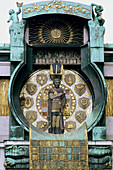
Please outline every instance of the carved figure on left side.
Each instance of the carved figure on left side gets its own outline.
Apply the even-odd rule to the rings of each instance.
[[[24,3],[18,3],[17,1],[18,11],[16,12],[12,9],[9,10],[9,16],[10,14],[9,19],[7,22],[10,22],[12,19],[12,24],[18,23],[19,21],[18,14],[22,13],[21,12],[21,8],[23,4]]]

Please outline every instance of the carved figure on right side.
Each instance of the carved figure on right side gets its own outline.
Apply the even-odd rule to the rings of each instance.
[[[105,21],[104,20],[102,17],[102,15],[103,7],[99,5],[97,5],[93,3],[92,5],[91,3],[92,9],[92,20],[89,20],[88,23],[89,27],[90,39],[90,47],[99,47],[98,50],[92,49],[91,50],[92,57],[90,58],[94,58],[94,62],[95,60],[95,56],[99,56],[100,53],[102,55],[101,58],[103,62],[104,54],[103,56],[104,52],[103,50],[104,46],[104,39],[105,27],[103,25]],[[95,10],[92,8],[95,7]]]
[[[98,5],[93,3],[91,4],[92,8],[92,13],[94,21],[101,26],[103,26],[103,25],[105,21],[102,17],[102,11],[104,10],[102,6],[100,5]],[[97,15],[96,16],[94,15],[93,6],[97,6],[95,8],[95,12]]]

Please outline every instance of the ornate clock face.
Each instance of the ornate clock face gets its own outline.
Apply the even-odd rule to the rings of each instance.
[[[81,126],[84,122],[86,122],[92,111],[92,97],[89,89],[87,85],[81,75],[75,71],[65,70],[61,81],[60,87],[64,90],[66,98],[66,104],[63,111],[63,117],[65,129],[64,133],[70,132],[71,130],[75,130]],[[47,117],[48,107],[48,93],[49,89],[53,87],[53,82],[50,78],[50,70],[44,70],[40,71],[38,70],[32,74],[23,87],[20,94],[20,98],[24,97],[24,102],[23,106],[21,103],[22,108],[21,106],[24,115],[28,121],[30,120],[35,127],[44,131],[48,132],[48,121]]]

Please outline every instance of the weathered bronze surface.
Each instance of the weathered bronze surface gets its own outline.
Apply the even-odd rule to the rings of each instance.
[[[20,168],[18,169],[25,168],[29,168],[29,146],[23,146],[13,145],[9,145],[11,146],[7,146],[5,149],[5,159],[6,157],[4,164],[5,168],[13,168],[11,169],[15,168],[13,169]]]
[[[30,110],[26,112],[26,116],[27,120],[31,122],[32,123],[37,119],[37,115],[38,116],[36,111]]]
[[[79,99],[79,105],[81,108],[85,110],[90,104],[90,102],[89,98],[83,97]]]
[[[90,17],[91,11],[90,7],[88,8],[81,4],[75,4],[66,2],[56,1],[52,1],[54,2],[35,3],[30,6],[23,9],[23,14],[31,14],[29,16],[33,19],[29,19],[29,36],[26,42],[32,45],[41,45],[42,48],[46,44],[54,45],[58,44],[72,45],[72,44],[77,45],[80,49],[80,45],[83,45],[83,26],[82,22],[79,22],[79,19],[71,17],[74,21],[70,20],[70,16],[67,16],[67,21],[62,14],[61,18],[57,15],[49,15],[42,19],[43,15],[40,17],[31,17],[32,13],[36,13],[43,14],[44,11],[50,13],[48,12],[62,11],[66,14],[76,14],[79,16],[88,18],[88,14]],[[56,138],[56,140],[44,140],[43,137],[45,137],[41,131],[42,138],[39,140],[31,140],[30,136],[30,169],[33,169],[34,165],[36,169],[48,169],[48,167],[60,169],[63,167],[63,169],[88,169],[87,146],[87,140],[61,140]],[[88,119],[92,110],[92,98],[89,90],[86,84],[81,77],[76,74],[72,71],[66,71],[66,69],[62,80],[61,89],[65,90],[66,97],[67,103],[64,109],[65,132],[66,131],[70,133],[79,127],[84,122]],[[22,109],[25,116],[34,125],[39,129],[46,131],[48,124],[47,119],[47,115],[46,111],[48,107],[48,99],[47,94],[49,90],[52,83],[48,74],[48,70],[39,73],[30,79],[25,85],[23,91],[25,94],[25,102]],[[104,62],[104,47],[103,38],[105,29],[103,26],[104,21],[101,17],[103,9],[102,7],[92,3],[92,10],[94,5],[96,6],[95,11],[96,15],[92,16],[93,20],[89,22],[89,38],[90,58],[90,62]],[[50,48],[46,54],[46,50],[37,50],[33,54],[33,59],[35,64],[48,64],[53,63],[57,57],[60,63],[69,64],[80,64],[80,50],[59,50],[55,49],[53,53]],[[25,24],[22,22],[18,23],[18,15],[20,12],[20,8],[22,4],[17,3],[19,10],[15,15],[14,19],[12,13],[13,15],[14,10],[10,11],[11,16],[9,20],[13,21],[10,28],[11,40],[11,61],[20,61],[24,60],[24,28]],[[101,164],[107,160],[107,165],[111,166],[110,161],[110,154],[104,157],[98,159],[94,158],[94,162]],[[7,156],[6,162],[6,166],[12,166],[15,164],[15,160]],[[16,164],[17,163],[24,163],[28,161],[28,159],[17,160]],[[19,126],[15,127],[11,126],[13,137],[13,129],[19,129]],[[99,152],[102,156],[103,150]],[[92,156],[96,153],[92,151]],[[91,158],[91,163],[93,163],[93,159]],[[12,152],[12,157],[14,155],[13,150]],[[94,118],[94,114],[90,119]],[[112,110],[110,105],[110,112]],[[41,55],[42,52],[45,55]],[[98,121],[96,119],[94,123]],[[22,139],[24,140],[24,134]],[[21,124],[22,122],[17,121]],[[47,134],[48,136],[51,134]]]
[[[64,133],[64,127],[63,114],[63,110],[66,104],[66,94],[62,88],[60,88],[60,86],[61,80],[57,78],[56,77],[53,81],[54,87],[49,90],[48,97],[49,101],[48,99],[48,122],[50,126],[49,131],[51,133],[60,134]],[[57,71],[56,69],[55,73]]]
[[[21,8],[23,4],[24,3],[18,3],[17,1],[18,11],[16,12],[12,9],[9,10],[9,16],[10,14],[9,19],[7,22],[10,22],[12,19],[12,24],[18,23],[19,21],[18,15],[21,13]]]
[[[75,117],[78,122],[82,123],[87,117],[86,112],[84,111],[79,111],[75,113]]]
[[[99,169],[97,168],[106,169],[111,169],[112,167],[112,158],[111,154],[112,154],[110,146],[89,146],[88,155],[89,153],[89,168],[90,168],[94,169],[92,168]]]
[[[38,74],[36,80],[38,84],[42,86],[47,83],[48,80],[47,75],[43,74]]]

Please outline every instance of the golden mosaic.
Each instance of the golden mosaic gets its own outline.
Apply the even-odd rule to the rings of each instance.
[[[38,151],[34,149],[37,147],[40,142],[39,140],[34,140],[30,139],[30,168],[38,167],[35,169],[40,169],[38,170],[45,169],[56,169],[58,170],[63,169],[67,170],[69,169],[73,170],[78,169],[89,169],[88,164],[88,143],[87,139],[85,140],[50,140],[52,141],[46,140],[42,140],[41,143],[44,145],[40,145],[40,149]],[[51,142],[51,146],[47,146],[49,145],[45,144],[49,142]],[[72,143],[71,144],[69,147],[68,143]],[[56,147],[55,144],[58,144]],[[60,144],[62,143],[63,145]],[[35,144],[36,146],[34,147]]]

